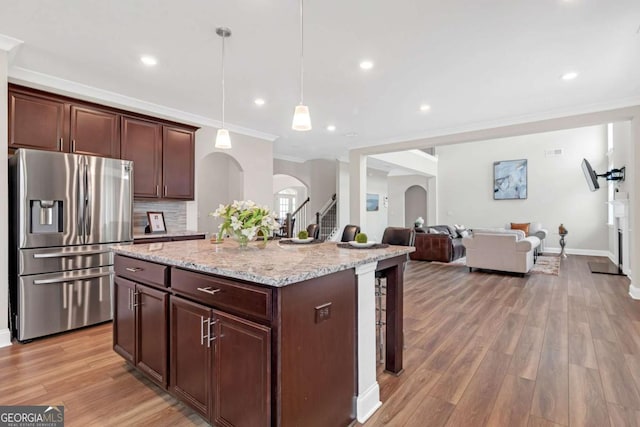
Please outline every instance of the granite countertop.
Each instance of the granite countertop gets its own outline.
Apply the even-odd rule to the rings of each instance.
[[[265,248],[262,241],[250,242],[247,249],[240,249],[237,242],[228,240],[223,243],[214,244],[207,240],[199,240],[131,245],[119,245],[111,247],[118,254],[189,269],[276,287],[280,287],[369,263],[406,254],[415,251],[415,247],[394,246],[378,249],[356,249],[338,248],[335,242],[327,242],[315,244],[281,245],[276,241],[269,241]]]
[[[158,234],[152,233],[148,234],[142,233],[138,234],[134,234],[133,237],[136,240],[155,238],[170,237],[176,237],[196,235],[206,235],[206,232],[201,232],[186,230],[180,231],[167,231],[167,233],[156,233]]]

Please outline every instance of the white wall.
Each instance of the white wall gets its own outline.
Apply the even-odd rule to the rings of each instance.
[[[388,226],[399,226],[397,227],[413,226],[413,223],[405,225],[405,193],[408,188],[412,186],[417,185],[427,190],[429,178],[421,175],[404,175],[400,176],[388,176],[388,183],[389,199]],[[426,224],[432,224],[427,211],[428,201],[424,208],[425,212],[421,214]],[[426,196],[429,196],[428,191]]]
[[[366,193],[375,194],[379,195],[379,211],[366,211],[366,228],[361,230],[366,233],[369,239],[375,241],[381,241],[384,230],[388,225],[388,207],[384,206],[384,200],[389,194],[388,190],[387,173],[377,170],[367,169],[367,182]]]
[[[236,160],[243,172],[242,198],[246,200],[252,200],[259,204],[272,206],[273,172],[273,146],[272,142],[249,136],[231,133],[232,148],[228,150],[221,150],[214,148],[217,129],[210,127],[203,127],[196,131],[195,146],[195,195],[200,194],[202,190],[206,191],[214,186],[221,185],[214,171],[207,169],[205,157],[211,153],[216,152],[227,154]],[[195,201],[187,203],[187,228],[193,230],[200,230],[199,223],[204,224],[209,218],[198,218],[198,195]],[[225,181],[223,185],[229,185]]]
[[[11,345],[8,317],[9,316],[8,291],[9,286],[8,273],[8,159],[8,105],[6,101],[8,99],[7,84],[8,53],[0,48],[0,101],[0,144],[0,151],[1,155],[0,166],[0,261],[0,347]]]
[[[201,183],[211,180],[216,185],[200,185],[196,194],[196,198],[198,207],[198,231],[209,233],[209,236],[218,232],[218,226],[221,221],[216,218],[210,217],[209,214],[219,207],[220,204],[228,204],[236,200],[240,200],[244,199],[244,173],[235,159],[225,153],[220,153],[216,152],[208,155],[200,161],[200,166],[196,172],[197,181]]]
[[[340,232],[337,236],[341,236],[342,229],[347,225],[351,223],[349,215],[350,204],[349,171],[349,164],[345,162],[338,162],[336,170],[337,204],[337,225]]]
[[[273,177],[273,194],[277,193],[282,190],[289,188],[297,188],[301,187],[305,188],[305,194],[306,192],[306,188],[304,183],[298,179],[292,176],[281,174],[276,173]]]
[[[587,158],[597,171],[606,169],[606,125],[594,126],[485,141],[437,147],[436,152],[439,158],[438,185],[438,208],[439,222],[449,224],[463,224],[469,227],[500,227],[509,222],[525,222],[540,221],[549,232],[545,247],[549,249],[558,248],[558,226],[562,222],[568,230],[567,249],[608,252],[607,201],[607,191],[589,192],[580,165],[582,158]],[[493,162],[513,159],[528,159],[528,198],[524,200],[493,200]],[[556,157],[545,157],[545,150],[563,149],[563,155]]]

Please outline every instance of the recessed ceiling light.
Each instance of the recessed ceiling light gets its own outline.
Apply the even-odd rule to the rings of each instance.
[[[336,130],[336,126],[334,125],[328,125],[326,129],[328,130],[326,131],[332,132]]]
[[[564,80],[567,81],[575,79],[578,75],[578,73],[576,72],[568,72],[564,74],[560,77]]]
[[[431,108],[431,106],[427,104],[423,104],[419,106],[420,111],[425,112],[429,111]]]
[[[368,60],[361,61],[359,65],[361,69],[365,70],[369,70],[373,68],[373,62]]]
[[[257,98],[254,100],[254,104],[258,106],[263,106],[265,104],[265,100],[261,98]]]
[[[147,55],[144,55],[140,57],[141,62],[145,65],[148,66],[153,66],[157,65],[157,60],[155,57]]]

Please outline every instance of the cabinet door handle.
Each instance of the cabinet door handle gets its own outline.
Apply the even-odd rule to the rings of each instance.
[[[214,334],[212,337],[211,328],[211,327],[217,323],[218,323],[218,320],[208,319],[208,336],[207,347],[210,348],[211,344],[211,342],[215,341],[217,338]]]
[[[204,317],[200,315],[201,319],[201,327],[200,338],[201,345],[204,345],[205,338],[207,341],[207,347],[210,347],[210,322],[211,318],[204,319]],[[206,322],[207,326],[207,332],[205,336],[204,330],[204,326]]]
[[[58,151],[63,151],[63,138],[61,138],[63,137],[59,138],[58,143]]]
[[[76,142],[74,138],[71,143],[71,152],[74,153],[76,152]]]
[[[144,270],[142,269],[144,268],[132,267],[126,267],[125,270],[131,272],[136,272]]]
[[[127,309],[132,310],[132,291],[129,287],[127,290],[128,292],[128,300]]]
[[[166,198],[167,194],[167,185],[164,185],[164,192],[163,196],[165,196]]]
[[[215,295],[216,293],[220,292],[220,289],[213,289],[210,287],[207,287],[203,288],[197,288],[197,290],[211,295]]]
[[[156,196],[159,197],[160,197],[160,186],[158,185],[156,185]]]
[[[135,289],[132,293],[133,298],[132,309],[139,306],[140,305],[138,302],[138,296],[140,293],[136,290]]]

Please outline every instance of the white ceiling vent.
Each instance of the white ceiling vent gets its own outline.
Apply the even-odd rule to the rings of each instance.
[[[552,149],[550,150],[545,150],[545,157],[554,157],[561,156],[563,153],[563,149]]]

